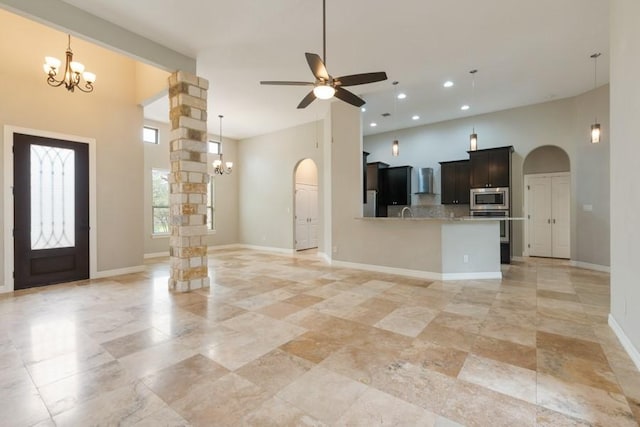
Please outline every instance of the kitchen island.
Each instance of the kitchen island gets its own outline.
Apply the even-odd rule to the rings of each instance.
[[[419,217],[415,218],[383,217],[362,217],[350,222],[353,229],[349,232],[362,237],[357,241],[352,241],[347,248],[333,248],[332,265],[352,267],[390,273],[394,273],[436,280],[501,279],[499,220],[494,218],[451,217],[441,218]]]

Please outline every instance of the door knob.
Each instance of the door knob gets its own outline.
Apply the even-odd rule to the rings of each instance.
[[[551,222],[550,218],[549,220],[548,218],[548,224],[552,223]]]
[[[557,223],[556,222],[555,218],[554,220],[553,218],[553,224]]]

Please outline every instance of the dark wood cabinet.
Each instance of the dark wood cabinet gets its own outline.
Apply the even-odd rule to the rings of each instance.
[[[375,190],[377,193],[375,211],[375,216],[382,217],[387,217],[387,207],[382,198],[384,181],[383,183],[383,177],[381,171],[389,167],[388,163],[381,162],[373,162],[367,164],[366,171],[366,190]]]
[[[370,153],[363,151],[362,163],[363,173],[363,203],[367,203],[367,158]]]
[[[390,167],[378,170],[382,173],[383,188],[383,194],[380,195],[385,205],[409,205],[411,202],[411,176],[412,166],[401,166],[399,167]]]
[[[469,204],[470,198],[470,182],[469,173],[470,161],[466,160],[461,160],[457,161],[440,162],[441,168],[441,204]]]
[[[513,150],[513,146],[504,147],[473,151],[469,151],[470,161],[470,184],[471,188],[506,187],[510,187],[511,154]]]

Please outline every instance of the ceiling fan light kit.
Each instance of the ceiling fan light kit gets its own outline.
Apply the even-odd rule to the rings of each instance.
[[[326,68],[326,0],[323,0],[323,59],[313,53],[305,53],[308,64],[315,78],[315,82],[285,81],[261,81],[260,84],[265,85],[313,86],[313,88],[302,100],[297,107],[299,109],[305,108],[316,99],[330,99],[334,96],[341,100],[357,107],[362,107],[365,103],[364,99],[343,88],[345,87],[372,83],[386,80],[387,76],[385,72],[377,72],[349,75],[335,78],[329,74]]]

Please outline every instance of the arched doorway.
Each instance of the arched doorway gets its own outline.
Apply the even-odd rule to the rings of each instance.
[[[294,248],[298,251],[310,249],[318,247],[319,231],[319,214],[318,191],[318,172],[316,164],[313,160],[308,158],[299,162],[296,166],[294,174],[295,189],[294,190]]]
[[[571,255],[571,195],[570,162],[569,157],[565,151],[560,147],[548,145],[537,148],[528,154],[523,163],[524,187],[524,212],[526,220],[524,233],[525,255],[531,256],[569,259]]]

